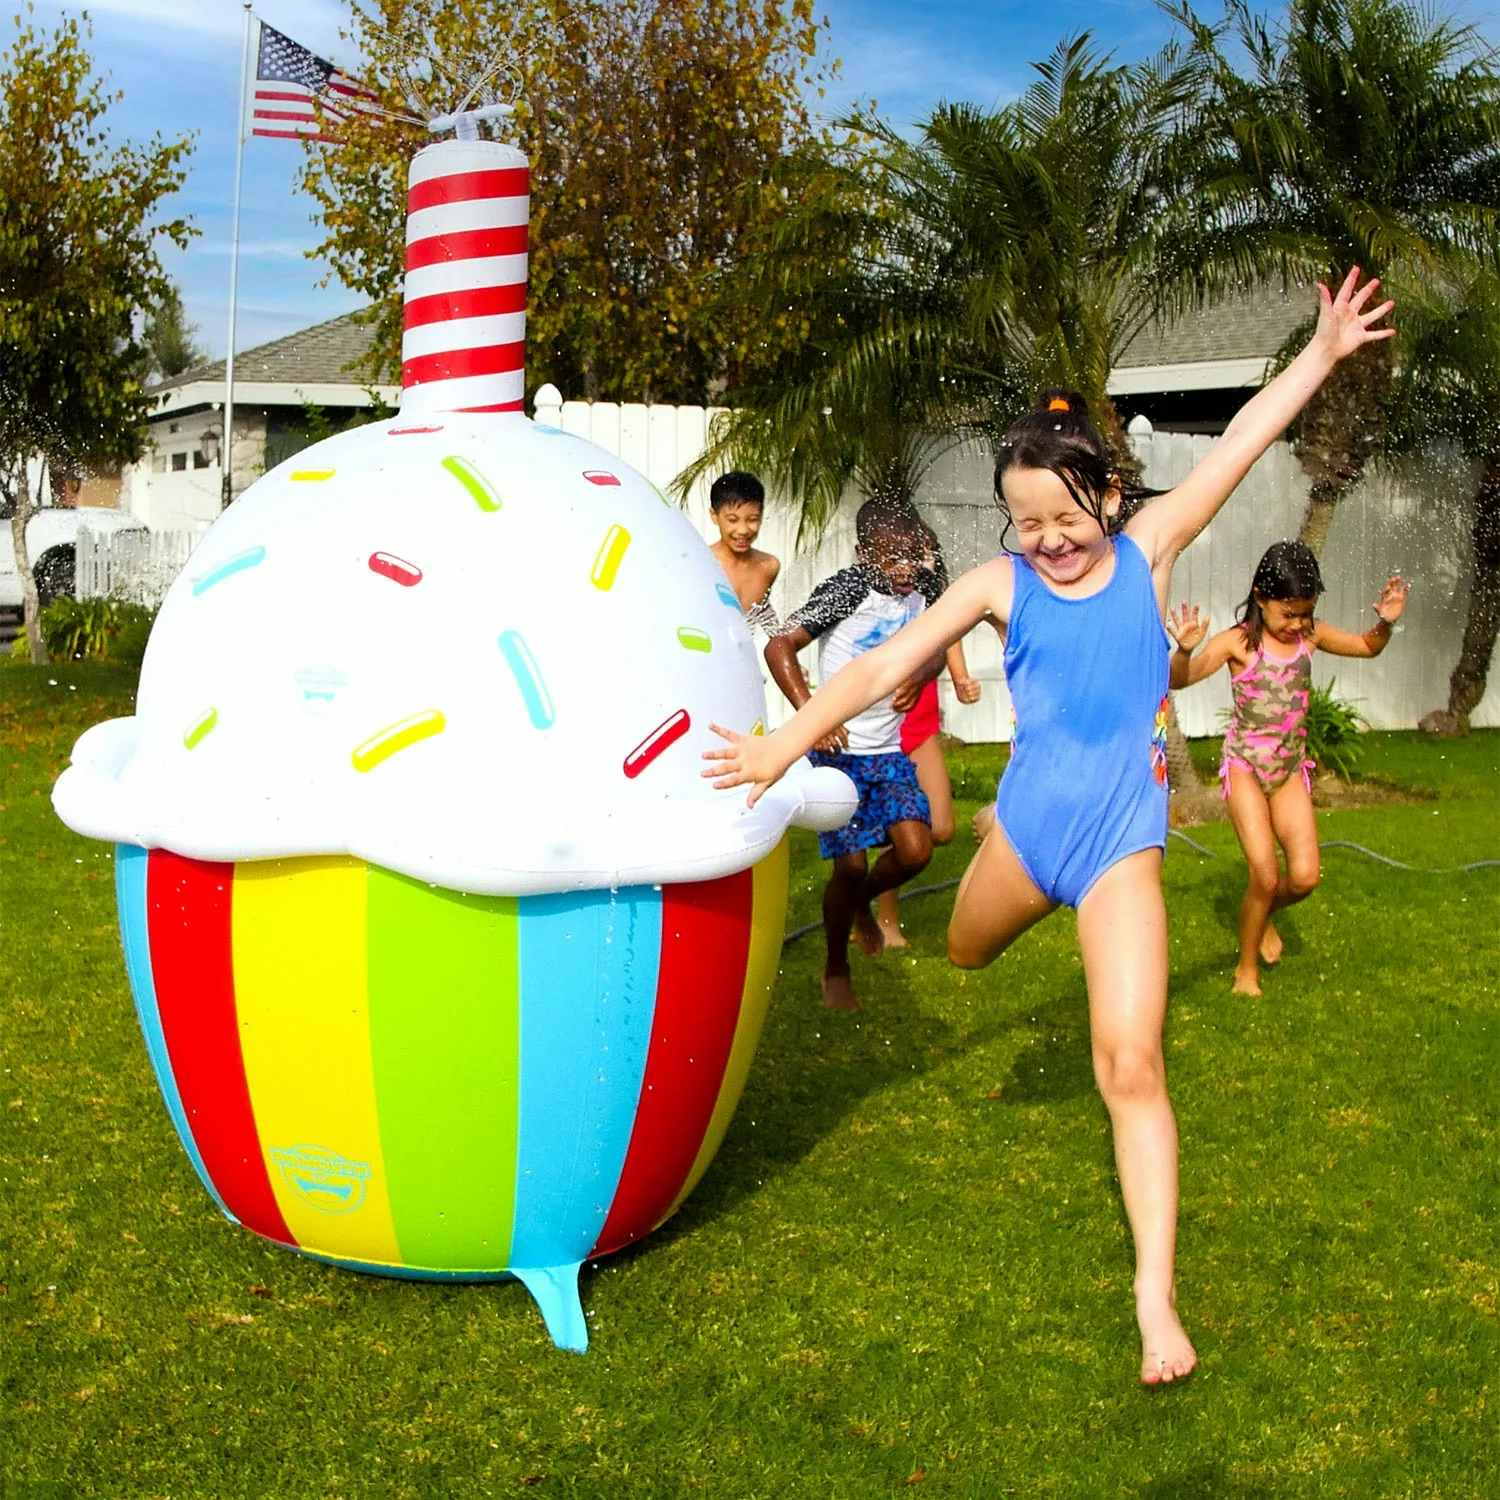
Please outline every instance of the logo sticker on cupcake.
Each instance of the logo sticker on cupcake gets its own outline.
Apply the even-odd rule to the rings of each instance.
[[[349,1160],[332,1151],[316,1146],[301,1145],[293,1147],[272,1147],[270,1153],[284,1181],[309,1206],[325,1214],[342,1215],[354,1212],[362,1206],[371,1169],[369,1163]]]

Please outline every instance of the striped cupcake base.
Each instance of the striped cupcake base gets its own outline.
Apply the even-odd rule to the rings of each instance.
[[[708,882],[517,898],[465,896],[344,857],[223,864],[118,845],[117,890],[127,967],[146,1044],[173,1124],[199,1176],[227,1216],[275,1242],[354,1268],[397,1275],[485,1279],[513,1273],[531,1289],[559,1346],[582,1350],[587,1339],[576,1287],[580,1264],[637,1240],[671,1215],[709,1167],[742,1092],[767,1009],[784,931],[788,868],[786,843],[753,870]]]

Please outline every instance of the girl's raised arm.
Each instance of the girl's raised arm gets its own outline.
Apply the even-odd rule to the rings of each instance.
[[[753,806],[763,792],[834,728],[893,692],[992,611],[1002,617],[1007,613],[1011,579],[1009,558],[1002,557],[960,576],[937,601],[884,644],[853,659],[816,692],[787,723],[767,737],[750,736],[714,723],[710,726],[728,745],[704,752],[704,759],[712,763],[702,774],[721,788],[751,784],[748,806]]]
[[[1352,268],[1335,297],[1319,282],[1320,311],[1317,329],[1305,347],[1283,371],[1239,410],[1215,445],[1181,483],[1160,499],[1143,507],[1124,528],[1147,553],[1153,564],[1174,558],[1209,523],[1257,459],[1289,425],[1339,361],[1367,343],[1393,337],[1395,328],[1374,326],[1395,307],[1389,299],[1370,310],[1365,308],[1379,284],[1378,278],[1360,284],[1360,268]]]

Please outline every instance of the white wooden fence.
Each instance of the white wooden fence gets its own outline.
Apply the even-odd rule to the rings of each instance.
[[[1334,681],[1377,728],[1412,728],[1423,713],[1446,704],[1448,678],[1458,654],[1468,598],[1470,508],[1474,475],[1466,463],[1428,460],[1400,474],[1369,477],[1340,505],[1322,560],[1328,588],[1319,613],[1335,623],[1362,630],[1373,621],[1372,604],[1386,575],[1398,569],[1415,584],[1402,627],[1380,659],[1366,662],[1319,656],[1314,676],[1321,685]],[[1288,445],[1278,442],[1256,465],[1225,509],[1178,562],[1171,596],[1207,607],[1216,628],[1230,623],[1262,553],[1271,542],[1297,534],[1308,484]],[[536,417],[599,444],[664,487],[703,450],[716,408],[561,401],[552,386],[538,393]],[[994,555],[1002,545],[988,453],[956,446],[940,455],[925,476],[918,498],[955,574]],[[79,553],[78,595],[116,592],[150,603],[159,599],[198,539],[196,532],[153,533],[143,546],[129,535],[97,539]],[[772,602],[782,615],[802,602],[817,582],[853,559],[855,495],[849,496],[815,548],[797,551],[795,512],[772,495],[759,545],[784,561]],[[984,686],[979,704],[959,705],[945,676],[940,687],[946,727],[961,738],[982,743],[1009,739],[1011,715],[997,636],[982,626],[964,642],[970,668]],[[1163,489],[1182,479],[1213,442],[1205,435],[1161,434],[1136,439],[1148,484]],[[1178,697],[1179,716],[1189,735],[1216,734],[1229,694],[1220,675]],[[704,483],[688,499],[687,514],[706,539],[714,536]],[[1472,722],[1500,726],[1499,666]],[[767,674],[767,705],[773,725],[786,718],[785,702]]]
[[[84,528],[79,531],[76,547],[76,597],[82,598],[111,596],[139,604],[158,605],[201,536],[203,531],[184,531],[98,533]]]

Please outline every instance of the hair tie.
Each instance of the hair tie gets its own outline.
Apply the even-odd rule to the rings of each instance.
[[[1049,412],[1058,411],[1067,412],[1071,410],[1071,404],[1067,399],[1059,397],[1054,397],[1049,402],[1047,409]]]

